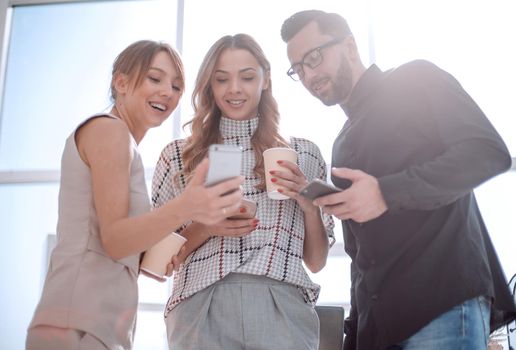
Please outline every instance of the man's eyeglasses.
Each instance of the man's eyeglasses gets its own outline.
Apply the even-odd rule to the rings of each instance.
[[[304,55],[300,62],[295,63],[291,66],[287,72],[287,75],[295,81],[299,81],[303,79],[305,74],[303,67],[305,65],[312,69],[316,68],[318,66],[322,63],[323,59],[322,50],[329,47],[337,44],[345,39],[345,36],[340,38],[336,38],[316,48],[311,50]]]

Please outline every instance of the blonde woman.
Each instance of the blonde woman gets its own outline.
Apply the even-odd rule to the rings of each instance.
[[[255,219],[224,220],[214,225],[205,225],[194,220],[183,227],[182,234],[188,238],[185,251],[174,261],[176,267],[182,263],[174,278],[174,287],[165,312],[169,346],[173,350],[190,349],[318,349],[319,322],[313,307],[319,294],[319,286],[312,282],[303,267],[303,263],[314,273],[324,268],[330,245],[333,241],[333,221],[310,202],[299,196],[298,191],[309,179],[326,177],[325,163],[316,145],[306,139],[292,138],[287,142],[278,132],[279,115],[277,105],[272,93],[269,63],[262,50],[252,37],[244,34],[221,37],[210,49],[200,67],[192,99],[196,115],[190,123],[192,134],[187,139],[173,141],[162,151],[153,181],[153,205],[158,208],[183,192],[196,167],[206,155],[209,145],[216,143],[238,145],[243,148],[244,197],[256,201],[258,208]],[[262,152],[270,147],[292,147],[298,154],[298,163],[282,162],[283,170],[273,174],[275,181],[288,188],[284,192],[290,199],[281,201],[269,199],[265,191]]]
[[[238,188],[242,180],[238,178],[208,189],[203,186],[208,164],[206,160],[199,162],[196,173],[182,195],[164,203],[160,208],[151,212],[144,177],[144,170],[137,146],[150,128],[158,126],[166,120],[179,103],[184,84],[183,66],[179,55],[167,44],[150,41],[139,41],[126,48],[117,58],[113,67],[111,91],[114,104],[110,112],[88,117],[67,139],[62,160],[57,237],[57,245],[53,251],[41,299],[29,328],[26,345],[28,350],[45,349],[131,349],[137,312],[137,280],[141,253],[189,220],[213,224],[224,218],[222,208],[238,208],[241,197],[240,190],[221,198],[222,193]]]

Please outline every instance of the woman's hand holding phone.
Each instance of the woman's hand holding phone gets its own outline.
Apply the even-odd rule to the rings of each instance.
[[[271,171],[272,179],[270,180],[285,188],[283,189],[278,189],[281,193],[296,200],[300,206],[304,213],[316,211],[317,207],[313,205],[312,201],[304,197],[300,193],[300,191],[308,182],[305,176],[297,164],[289,161],[282,161],[277,163],[286,170],[279,170]]]
[[[256,229],[259,223],[258,219],[253,218],[251,219],[226,219],[212,225],[208,225],[198,222],[193,222],[189,224],[185,230],[188,230],[188,233],[201,237],[202,244],[210,238],[214,236],[237,237],[242,237],[247,235]],[[167,276],[172,276],[173,271],[177,271],[184,262],[193,249],[199,248],[197,246],[188,250],[182,249],[176,256],[172,257],[171,261],[167,267]]]
[[[241,175],[209,187],[205,187],[205,181],[209,165],[208,159],[204,159],[197,167],[193,176],[186,187],[184,192],[176,199],[183,202],[180,207],[184,208],[185,221],[192,220],[209,225],[217,223],[225,219],[231,213],[237,213],[240,207],[243,196],[240,187],[245,179]]]
[[[243,198],[241,202],[241,205],[238,212],[233,215],[232,215],[227,218],[231,220],[242,219],[251,219],[255,217],[257,210],[257,206],[256,202],[245,198]]]

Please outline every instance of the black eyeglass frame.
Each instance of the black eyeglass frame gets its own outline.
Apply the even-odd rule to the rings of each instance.
[[[287,74],[291,79],[295,81],[299,81],[303,79],[304,75],[304,70],[303,66],[307,66],[313,69],[320,65],[323,61],[324,57],[321,51],[326,48],[330,47],[339,43],[347,37],[338,37],[340,38],[335,38],[313,49],[308,51],[302,58],[299,62],[295,63],[288,69]],[[316,65],[312,65],[304,62],[307,57],[314,52],[318,52],[318,53],[321,58],[320,62]],[[302,76],[297,72],[293,68],[299,65],[301,68],[299,72],[301,72]],[[299,79],[295,79],[293,75],[298,75]]]

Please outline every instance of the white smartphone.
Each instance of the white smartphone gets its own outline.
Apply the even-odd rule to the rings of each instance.
[[[303,196],[309,199],[314,200],[319,197],[342,191],[343,190],[333,185],[319,179],[313,179],[308,185],[301,189],[299,193]]]
[[[208,155],[209,161],[209,167],[205,183],[208,186],[212,186],[224,181],[235,177],[241,175],[242,159],[242,149],[240,146],[219,144],[214,144],[209,147]]]

